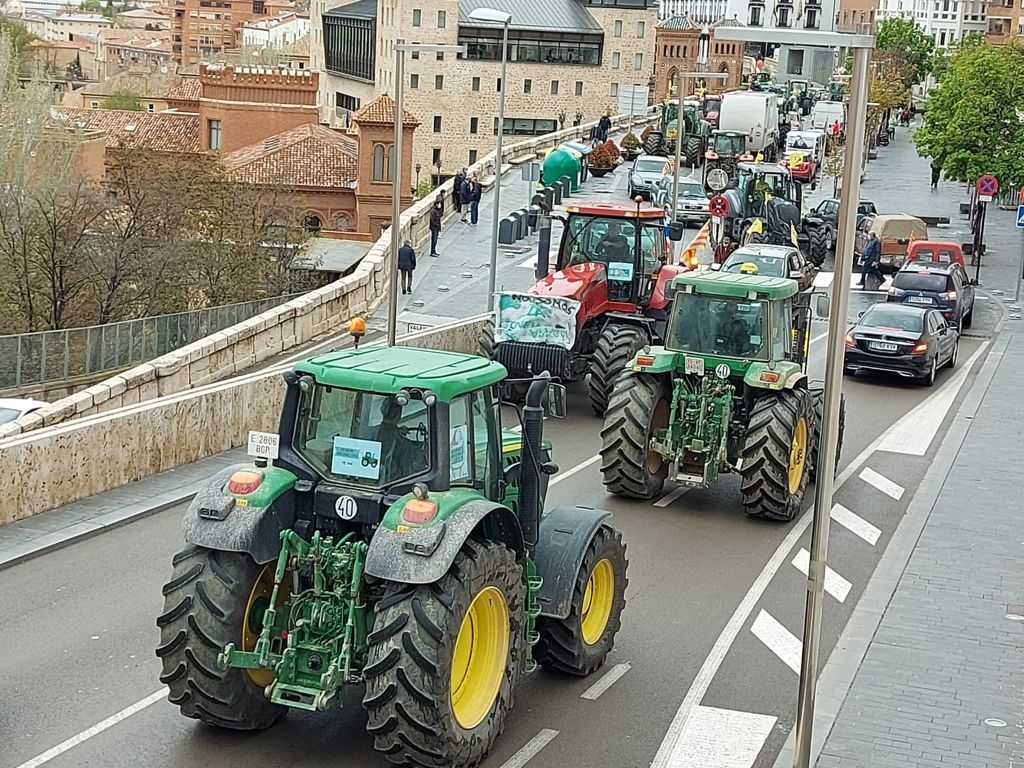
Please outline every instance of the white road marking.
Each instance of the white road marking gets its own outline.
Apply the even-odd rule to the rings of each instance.
[[[751,627],[751,632],[770,650],[793,671],[798,674],[800,673],[802,641],[794,635],[766,611],[762,609]]]
[[[670,764],[671,768],[748,768],[754,764],[777,720],[774,716],[702,706],[698,705],[682,734],[679,752]]]
[[[523,268],[527,268],[532,269],[536,266],[537,260],[536,254],[516,266]]]
[[[826,565],[826,570],[824,584],[824,590],[840,603],[844,603],[852,587],[851,583],[830,567]],[[791,562],[804,576],[808,576],[810,560],[810,554],[808,550],[801,548]]]
[[[826,272],[822,271],[817,273],[812,283],[813,287],[823,288],[827,288],[832,285],[834,278],[834,272]]]
[[[685,486],[679,486],[654,503],[654,507],[668,507],[689,490],[691,490]]]
[[[877,472],[869,467],[865,467],[861,472],[859,477],[866,482],[897,501],[901,499],[905,491],[904,487]]]
[[[165,698],[168,693],[168,689],[164,688],[130,706],[68,739],[56,746],[21,764],[16,768],[37,768],[93,737],[101,733],[129,717],[157,702]]]
[[[874,547],[882,532],[875,526],[847,508],[840,504],[835,504],[831,513],[832,519]]]
[[[502,768],[523,768],[529,760],[536,756],[539,752],[559,734],[559,731],[548,729],[542,729],[539,733],[510,758],[499,767]]]
[[[900,422],[901,426],[894,430],[879,447],[880,450],[910,455],[925,456],[939,428],[949,412],[969,374],[975,361],[988,346],[989,342],[985,340],[966,362],[959,364],[959,369],[940,390],[917,406]]]
[[[631,667],[629,663],[620,663],[615,665],[593,685],[582,694],[581,698],[587,700],[596,700],[624,675],[628,672]]]
[[[549,488],[559,483],[600,460],[600,455],[595,455],[554,478],[549,484]]]

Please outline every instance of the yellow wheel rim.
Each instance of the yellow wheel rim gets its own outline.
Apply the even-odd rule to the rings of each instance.
[[[462,728],[468,730],[480,724],[490,712],[498,695],[502,679],[506,668],[509,649],[509,610],[504,594],[497,587],[488,586],[477,594],[466,613],[458,633],[453,654],[451,676],[451,704],[454,717]]]
[[[273,588],[273,581],[276,561],[266,565],[261,571],[254,584],[246,606],[242,627],[241,650],[248,652],[253,651],[263,627],[264,613],[269,606]],[[261,687],[266,687],[274,681],[275,675],[271,670],[257,669],[248,669],[247,672],[254,683]],[[278,606],[288,598],[289,591],[283,583],[278,596]]]
[[[790,451],[788,467],[788,485],[790,494],[795,494],[799,489],[803,476],[806,459],[808,431],[806,419],[802,417],[797,422]]]
[[[603,635],[612,611],[615,583],[614,571],[609,559],[602,559],[594,566],[587,583],[582,606],[581,628],[584,641],[587,645],[593,645],[599,641]]]

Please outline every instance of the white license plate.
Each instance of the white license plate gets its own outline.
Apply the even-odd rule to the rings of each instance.
[[[931,305],[933,302],[931,298],[917,296],[909,297],[909,302],[916,304],[924,304]]]
[[[897,345],[893,343],[883,342],[871,342],[870,347],[872,350],[884,352],[895,352],[897,349]]]

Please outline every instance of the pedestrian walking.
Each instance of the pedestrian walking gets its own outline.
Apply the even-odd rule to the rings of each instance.
[[[610,117],[610,111],[607,111],[599,120],[597,128],[597,140],[602,143],[607,141],[612,125]]]
[[[438,255],[436,248],[443,221],[444,211],[444,195],[438,194],[435,200],[430,214],[429,227],[431,235],[431,246],[430,257],[437,257]]]
[[[398,252],[398,267],[401,277],[402,295],[412,294],[413,273],[416,267],[416,255],[414,250],[407,239]]]
[[[931,163],[931,189],[936,191],[941,175],[941,163],[934,159]]]
[[[463,214],[462,208],[461,196],[462,186],[466,179],[467,175],[467,168],[463,167],[454,177],[452,192],[453,202],[456,212]],[[461,221],[465,221],[464,214]]]
[[[881,272],[878,265],[881,263],[881,244],[876,232],[871,232],[863,253],[861,258],[862,260],[861,277],[857,287],[865,288],[867,275],[874,275],[880,282],[884,282],[884,276]]]
[[[469,215],[469,223],[475,226],[478,222],[478,213],[479,203],[481,199],[481,188],[474,174],[467,178],[462,187],[461,201],[463,206],[468,209]],[[461,221],[466,221],[465,212]]]

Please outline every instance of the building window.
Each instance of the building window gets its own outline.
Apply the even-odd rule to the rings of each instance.
[[[222,141],[221,121],[212,119],[208,121],[209,149],[216,151],[221,149]]]
[[[152,113],[156,112],[155,111],[155,107],[153,103],[148,103],[147,106],[147,112]]]
[[[587,65],[597,66],[602,63],[603,38],[597,35],[585,34],[560,36],[560,39],[541,39],[541,33],[514,30],[510,32],[509,49],[509,60],[524,63]],[[502,37],[500,31],[461,29],[458,38],[458,44],[466,46],[466,53],[461,57],[468,60],[484,60],[500,62],[502,58]]]
[[[777,19],[777,25],[783,28],[787,28],[791,26],[791,8],[786,6],[780,6],[776,9]]]
[[[551,95],[558,95],[559,89],[559,81],[553,80],[551,83],[550,91]]]
[[[412,61],[413,60],[419,60],[420,58],[420,52],[416,50],[414,50],[410,52]],[[415,45],[418,43],[412,43]]]
[[[441,125],[442,117],[439,115],[435,115],[433,118],[433,132],[438,133],[441,131]]]
[[[496,79],[496,93],[500,93],[502,89],[502,82],[501,78],[497,78],[499,79]]]
[[[636,53],[634,57],[634,70],[643,70],[643,53]]]
[[[815,8],[807,8],[806,14],[804,27],[808,29],[819,29],[819,11]]]
[[[613,69],[619,69],[621,62],[621,53],[617,52],[612,53],[612,63],[611,65]]]
[[[471,165],[475,164],[477,162],[478,152],[477,150],[469,150],[468,157],[468,164]]]
[[[583,96],[584,90],[584,83],[581,81],[575,81],[575,96]]]
[[[435,75],[435,90],[443,90],[443,75]]]
[[[532,92],[532,79],[525,79],[523,86],[523,93],[528,94]]]
[[[622,35],[623,24],[622,20],[614,20],[613,37],[621,37]]]
[[[619,83],[611,83],[610,86],[609,93],[610,97],[617,98],[619,91]]]
[[[480,90],[480,77],[472,77],[472,91],[477,92]]]
[[[419,75],[414,73],[415,74],[410,74],[410,89],[418,89],[419,83]]]
[[[639,20],[636,27],[636,36],[639,40],[645,37],[645,22]]]
[[[472,135],[478,133],[479,125],[479,118],[475,117],[470,117],[470,124],[469,131]]]
[[[422,14],[420,9],[413,9],[412,14],[412,24],[415,28],[421,26]]]
[[[558,130],[557,122],[553,119],[511,118],[505,117],[503,135],[543,135]],[[493,129],[496,135],[498,126],[498,120],[495,116],[493,124]]]
[[[749,7],[749,19],[748,26],[758,27],[763,26],[763,18],[764,10],[763,6],[753,5]]]
[[[437,13],[437,28],[446,28],[446,10],[439,10]]]
[[[390,170],[391,150],[390,146],[386,147],[382,144],[375,144],[373,148],[373,181],[378,182],[384,182],[390,180]]]
[[[443,51],[440,51],[436,52],[436,60],[439,61],[443,61],[444,59],[444,53]]]
[[[441,161],[441,148],[436,147],[432,149],[432,163],[435,167],[440,165]]]
[[[91,108],[94,109],[98,109],[99,105],[98,101],[91,101]]]

